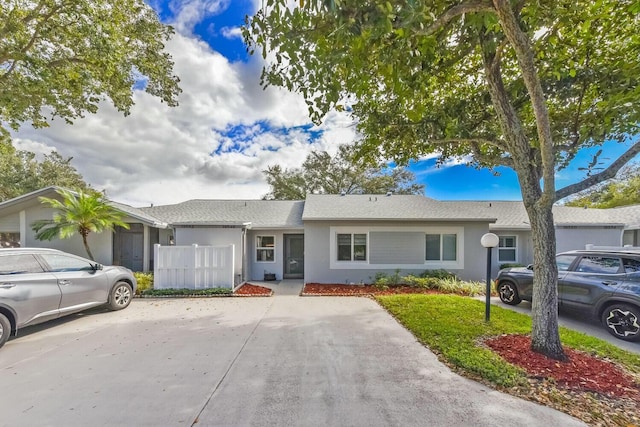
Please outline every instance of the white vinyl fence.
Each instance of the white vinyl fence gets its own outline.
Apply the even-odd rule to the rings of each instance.
[[[234,245],[222,246],[200,246],[196,244],[189,246],[162,246],[157,243],[154,247],[154,289],[177,288],[199,289],[220,287],[234,289]]]

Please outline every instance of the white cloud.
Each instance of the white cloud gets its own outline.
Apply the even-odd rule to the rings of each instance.
[[[166,46],[175,61],[175,72],[180,76],[182,90],[179,107],[171,108],[144,92],[136,91],[134,95],[135,104],[129,116],[125,117],[106,102],[102,104],[97,114],[87,116],[71,125],[55,119],[49,128],[37,130],[25,125],[13,138],[20,148],[44,154],[55,148],[64,157],[74,157],[72,164],[94,188],[107,191],[108,196],[119,202],[139,205],[175,203],[193,198],[257,198],[269,191],[261,172],[269,165],[278,163],[284,167],[299,167],[311,150],[320,149],[335,152],[339,144],[352,142],[357,137],[351,120],[346,113],[330,113],[323,124],[311,130],[324,132],[312,142],[310,134],[299,127],[310,125],[306,105],[301,96],[276,88],[262,89],[259,84],[260,63],[255,58],[247,63],[232,63],[201,41],[178,33]],[[223,2],[209,2],[210,10]],[[231,129],[238,129],[239,134],[228,135]]]
[[[235,38],[242,39],[242,32],[240,27],[224,27],[220,29],[220,32],[223,36],[224,37],[228,39],[233,39]]]
[[[172,24],[179,33],[186,34],[191,34],[195,25],[207,17],[216,15],[228,8],[231,0],[172,0],[169,4],[169,8],[173,12],[174,16]]]

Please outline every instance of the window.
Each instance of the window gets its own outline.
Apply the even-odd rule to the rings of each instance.
[[[581,272],[601,274],[617,274],[620,270],[621,263],[619,258],[613,258],[597,256],[584,256],[580,261],[577,267],[576,271]]]
[[[366,261],[367,257],[367,234],[337,234],[337,261]]]
[[[425,257],[426,261],[457,261],[457,234],[426,234],[426,255]]]
[[[16,255],[0,256],[0,275],[9,275],[33,273],[43,273],[43,269],[32,254],[22,254],[20,255]]]
[[[516,251],[516,236],[499,236],[498,255],[498,262],[517,262]]]
[[[256,262],[275,262],[275,236],[256,236]]]
[[[87,261],[77,258],[64,255],[52,254],[40,254],[40,255],[50,267],[52,272],[79,271],[93,271],[94,267]]]
[[[556,262],[558,270],[559,271],[568,271],[571,265],[577,257],[574,255],[560,255],[556,257]]]

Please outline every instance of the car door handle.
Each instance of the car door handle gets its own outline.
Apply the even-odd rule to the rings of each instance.
[[[61,285],[66,286],[71,284],[71,281],[69,280],[59,280],[59,285]]]
[[[1,290],[2,289],[9,289],[14,287],[17,285],[10,283],[4,283],[0,285]]]
[[[616,285],[618,283],[615,281],[604,281],[601,283],[608,286],[612,285]]]

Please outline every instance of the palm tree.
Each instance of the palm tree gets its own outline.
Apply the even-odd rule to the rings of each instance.
[[[36,240],[52,240],[57,237],[61,239],[67,239],[78,233],[82,236],[84,247],[90,259],[95,261],[88,244],[87,237],[90,232],[99,233],[106,230],[113,230],[116,225],[128,229],[129,225],[121,220],[124,214],[110,205],[103,194],[95,191],[87,192],[80,191],[76,193],[63,189],[57,189],[56,191],[63,199],[59,200],[45,197],[38,197],[42,203],[58,211],[51,220],[39,220],[32,223],[32,228],[36,233]]]

